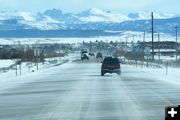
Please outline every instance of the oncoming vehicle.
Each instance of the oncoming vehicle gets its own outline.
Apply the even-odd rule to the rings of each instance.
[[[84,53],[81,57],[81,61],[82,60],[86,59],[89,60],[89,57],[85,54]]]
[[[90,51],[89,56],[95,56],[95,55],[92,51],[91,53]]]
[[[119,58],[107,57],[103,60],[101,68],[101,76],[103,76],[107,73],[118,73],[116,74],[121,75],[121,70],[120,63],[118,59]]]
[[[86,50],[82,50],[84,51],[81,51],[81,60],[87,59],[88,60],[89,59],[88,52]]]
[[[98,52],[96,56],[97,60],[99,58],[103,58],[103,56],[101,52]]]

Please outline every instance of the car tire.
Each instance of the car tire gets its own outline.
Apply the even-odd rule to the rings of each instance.
[[[105,74],[105,72],[101,71],[101,76],[104,76]]]
[[[117,74],[120,75],[121,75],[121,71],[118,71]]]

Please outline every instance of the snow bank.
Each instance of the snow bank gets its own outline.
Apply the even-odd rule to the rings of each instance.
[[[161,68],[150,68],[142,67],[138,67],[127,65],[122,65],[122,76],[128,77],[130,76],[135,78],[135,80],[139,78],[147,79],[156,80],[167,82],[170,84],[179,85],[180,87],[180,73],[179,75],[180,71],[180,68],[168,68],[167,73],[166,75],[166,69],[165,67]],[[129,74],[126,74],[127,73]]]
[[[0,68],[8,67],[13,64],[14,64],[15,61],[11,60],[0,60]]]

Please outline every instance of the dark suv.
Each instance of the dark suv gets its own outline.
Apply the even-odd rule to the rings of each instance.
[[[121,72],[120,63],[118,59],[118,58],[107,57],[103,60],[101,68],[101,76],[104,76],[106,72],[107,73],[118,73],[116,74],[121,75]]]
[[[101,58],[102,60],[103,56],[101,52],[98,52],[96,56],[97,60],[99,58]]]

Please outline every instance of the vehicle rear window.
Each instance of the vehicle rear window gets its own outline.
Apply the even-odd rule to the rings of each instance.
[[[116,58],[108,58],[104,59],[104,62],[102,63],[107,64],[118,64],[119,62],[120,61]]]

